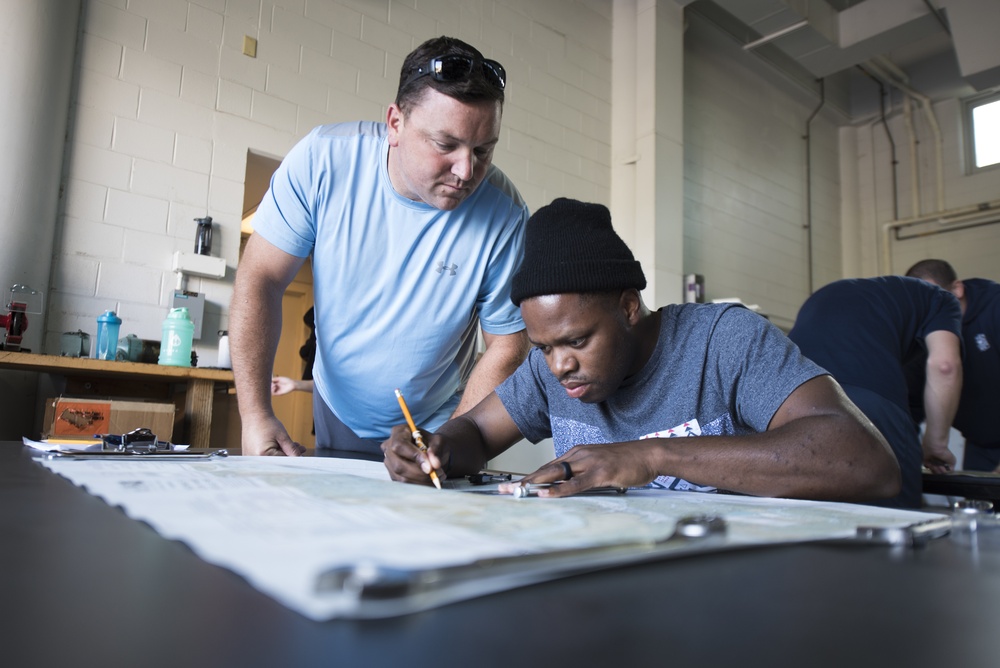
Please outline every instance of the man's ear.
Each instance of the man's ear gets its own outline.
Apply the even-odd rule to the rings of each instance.
[[[399,107],[395,104],[391,104],[388,108],[386,118],[386,123],[388,131],[388,141],[390,146],[394,148],[399,146],[399,136],[405,124],[405,118],[403,113]]]
[[[960,280],[956,280],[952,285],[950,291],[960,300],[964,299],[964,291],[965,293],[964,283]]]
[[[619,305],[630,326],[635,326],[641,318],[641,298],[638,290],[634,288],[627,288],[621,294],[619,300]]]

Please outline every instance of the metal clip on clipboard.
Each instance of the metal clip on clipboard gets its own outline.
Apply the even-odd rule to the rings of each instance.
[[[899,527],[871,527],[861,526],[857,527],[856,536],[847,542],[890,546],[896,548],[904,547],[911,548],[919,548],[924,546],[930,541],[947,535],[951,531],[952,521],[950,517],[943,517]]]
[[[102,449],[120,452],[128,451],[151,452],[159,450],[173,450],[172,444],[165,441],[159,441],[156,435],[148,428],[139,428],[124,434],[106,434],[102,436]]]
[[[366,562],[335,567],[320,574],[316,583],[317,593],[342,599],[339,603],[359,617],[382,617],[413,612],[468,597],[470,592],[482,595],[543,581],[624,565],[727,549],[726,539],[728,527],[724,518],[711,514],[679,518],[671,535],[656,542],[635,542],[557,550],[541,553],[480,559],[464,564],[426,569],[394,568]]]

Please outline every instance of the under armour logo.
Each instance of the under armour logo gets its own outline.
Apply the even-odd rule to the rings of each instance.
[[[451,276],[455,276],[458,266],[453,263],[446,266],[443,261],[439,261],[435,270],[438,273],[443,275],[445,271],[449,272]]]

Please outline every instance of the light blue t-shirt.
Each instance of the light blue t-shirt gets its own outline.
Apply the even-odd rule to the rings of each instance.
[[[384,123],[361,122],[319,126],[295,146],[279,167],[254,217],[255,232],[280,249],[299,258],[312,254],[317,348],[313,372],[315,389],[340,420],[362,438],[386,438],[391,428],[404,420],[393,390],[400,388],[417,425],[434,431],[454,410],[475,356],[477,321],[487,333],[505,335],[524,329],[520,313],[510,300],[510,278],[521,260],[528,209],[518,192],[498,168],[492,167],[479,187],[454,211],[444,211],[399,195],[391,185],[387,167],[388,145]]]

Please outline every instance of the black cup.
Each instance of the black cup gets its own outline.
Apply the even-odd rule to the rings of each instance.
[[[212,237],[212,218],[208,215],[207,217],[194,219],[198,224],[195,243],[195,248],[194,253],[202,255],[211,255]]]

